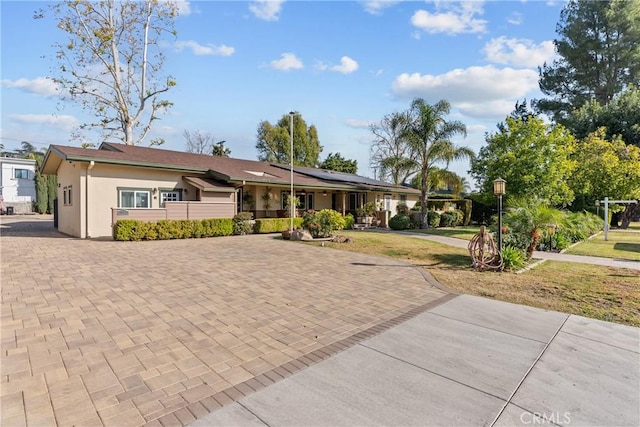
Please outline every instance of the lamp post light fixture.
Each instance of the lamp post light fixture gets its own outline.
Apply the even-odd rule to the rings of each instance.
[[[547,224],[547,230],[549,237],[549,247],[548,251],[552,251],[552,244],[553,240],[552,240],[557,228],[556,224],[550,223],[551,224]]]
[[[290,233],[293,233],[294,213],[295,205],[293,197],[294,197],[293,167],[294,163],[293,132],[293,125],[294,117],[296,113],[295,111],[289,112],[290,120],[290,194],[289,198],[290,210]]]
[[[493,181],[493,187],[494,193],[498,198],[498,249],[501,255],[503,250],[502,243],[502,197],[506,192],[506,182],[503,178],[498,178]]]

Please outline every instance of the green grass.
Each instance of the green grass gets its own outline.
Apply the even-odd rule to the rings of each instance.
[[[340,232],[353,239],[353,243],[343,244],[325,242],[326,247],[399,259],[426,269],[442,284],[457,292],[521,304],[640,327],[640,284],[637,271],[584,264],[576,264],[557,262],[546,262],[530,270],[520,274],[504,272],[479,272],[470,267],[470,257],[466,250],[408,236],[359,231],[361,232]]]
[[[412,232],[435,235],[456,238],[467,240],[471,240],[472,237],[480,231],[480,227],[474,226],[460,226],[462,227],[448,228],[435,228],[423,229],[409,230]]]
[[[629,260],[640,261],[640,233],[636,232],[615,231],[609,231],[607,241],[604,240],[604,232],[567,250],[567,254],[595,256]]]

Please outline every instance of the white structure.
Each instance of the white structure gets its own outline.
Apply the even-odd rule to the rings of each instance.
[[[1,170],[0,179],[0,207],[4,204],[3,211],[12,206],[14,213],[27,213],[32,212],[32,206],[36,199],[35,178],[36,160],[5,157],[0,157],[0,166]]]

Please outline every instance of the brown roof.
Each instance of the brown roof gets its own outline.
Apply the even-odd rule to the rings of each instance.
[[[93,161],[101,163],[117,164],[164,169],[169,169],[197,173],[206,173],[222,182],[243,182],[273,184],[290,184],[290,171],[288,165],[278,165],[265,162],[199,154],[168,150],[157,148],[144,147],[113,143],[103,143],[99,149],[93,149],[56,145],[51,145],[42,166],[43,173],[52,174],[56,171],[60,161],[66,160],[85,161]],[[304,173],[304,168],[298,169],[294,172],[294,183],[308,187],[341,189],[368,188],[385,189],[409,193],[417,190],[405,188],[395,188],[390,184],[379,181],[368,180],[366,185],[348,182],[335,182],[325,179],[321,179]]]
[[[203,191],[208,192],[232,192],[236,191],[235,187],[231,185],[226,184],[216,180],[208,178],[186,176],[185,175],[184,179],[192,185],[197,188]]]

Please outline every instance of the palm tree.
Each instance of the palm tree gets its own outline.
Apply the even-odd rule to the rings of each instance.
[[[411,147],[412,157],[420,166],[419,170],[421,195],[420,201],[421,207],[421,227],[425,228],[428,224],[427,219],[427,202],[429,186],[429,175],[437,163],[443,163],[447,165],[453,160],[471,158],[475,155],[470,148],[455,145],[450,138],[458,134],[466,136],[466,127],[461,121],[447,121],[444,116],[450,113],[450,103],[442,99],[433,105],[429,105],[422,98],[417,98],[412,101],[410,112],[410,122],[403,133]]]

